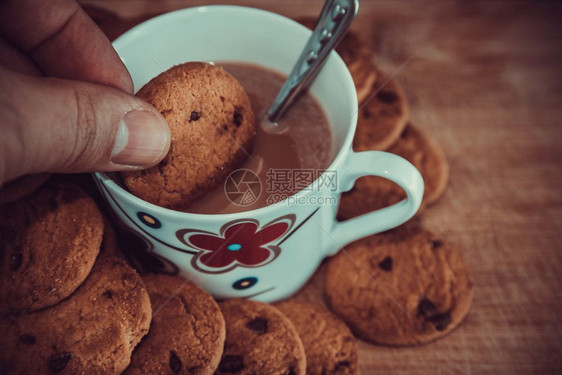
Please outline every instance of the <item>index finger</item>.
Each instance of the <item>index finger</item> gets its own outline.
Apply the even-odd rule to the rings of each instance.
[[[129,93],[133,93],[133,85],[128,72],[107,38],[74,0],[7,0],[0,2],[0,32],[14,46],[31,58],[36,65],[47,75],[61,78],[86,81],[110,86]]]

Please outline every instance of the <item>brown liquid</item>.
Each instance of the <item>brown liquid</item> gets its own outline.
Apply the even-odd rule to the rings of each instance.
[[[260,182],[257,182],[251,173],[234,173],[233,177],[192,205],[187,211],[194,213],[231,213],[251,210],[266,206],[279,198],[289,196],[299,191],[310,178],[316,179],[318,170],[326,169],[333,159],[334,151],[330,126],[324,112],[313,96],[307,92],[302,95],[284,115],[280,122],[287,124],[287,130],[282,134],[269,134],[262,129],[260,124],[286,78],[278,73],[256,65],[233,63],[219,63],[222,67],[237,79],[245,89],[250,99],[256,120],[256,134],[252,151],[248,159],[239,169],[248,169],[258,176]],[[259,190],[259,197],[255,199]]]

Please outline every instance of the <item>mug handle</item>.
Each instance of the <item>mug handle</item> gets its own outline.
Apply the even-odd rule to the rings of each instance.
[[[370,175],[383,177],[396,183],[406,192],[407,198],[390,206],[364,214],[358,217],[341,222],[334,220],[334,226],[332,230],[332,237],[338,244],[338,248],[334,252],[338,251],[340,247],[360,238],[388,230],[405,222],[413,216],[419,208],[423,197],[424,189],[423,179],[419,171],[409,162],[403,158],[387,152],[379,151],[373,151],[355,152],[351,151],[344,163],[345,172],[342,183],[342,192],[351,189],[356,180],[360,177]]]

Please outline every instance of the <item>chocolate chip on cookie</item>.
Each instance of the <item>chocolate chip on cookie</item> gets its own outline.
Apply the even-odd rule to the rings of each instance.
[[[411,162],[420,172],[424,180],[424,196],[418,214],[426,207],[436,202],[443,194],[447,185],[449,174],[448,162],[441,148],[434,142],[420,129],[410,123],[401,134],[400,139],[386,151],[400,156]],[[351,218],[398,202],[406,198],[405,192],[395,183],[381,177],[367,176],[358,179],[351,191],[342,194],[338,215],[338,219],[342,220]]]
[[[225,337],[225,324],[219,307],[212,297],[198,286],[181,278],[173,276],[149,274],[142,277],[149,294],[153,311],[153,317],[148,335],[143,340],[133,352],[131,363],[124,374],[212,374],[216,369],[222,354]]]
[[[244,161],[249,154],[255,132],[254,117],[249,99],[239,82],[220,67],[206,63],[190,62],[173,67],[150,81],[136,95],[155,106],[162,114],[169,124],[172,138],[170,151],[161,163],[147,170],[122,173],[124,183],[133,194],[151,203],[174,209],[185,209],[196,199],[200,198],[223,181],[230,172]]]
[[[77,186],[71,183],[51,180],[34,193],[14,202],[0,206],[0,312],[33,310],[53,305],[70,295],[86,278],[93,266],[99,251],[103,233],[103,225],[102,216],[93,200]]]
[[[290,319],[299,334],[305,350],[307,365],[306,374],[311,375],[336,374],[355,374],[359,373],[357,342],[344,322],[334,314],[324,308],[306,302],[286,301],[274,305]]]
[[[245,299],[235,299],[219,303],[224,316],[226,324],[226,340],[223,355],[216,374],[269,374],[290,375],[305,374],[306,368],[306,360],[303,346],[296,330],[288,318],[272,305]]]
[[[441,338],[457,327],[468,313],[473,296],[472,283],[465,264],[458,253],[431,233],[414,225],[405,225],[394,230],[358,241],[346,247],[328,263],[325,290],[328,306],[345,321],[356,335],[370,342],[395,346],[419,345]]]
[[[10,314],[0,319],[0,364],[6,373],[23,374],[44,374],[49,373],[76,374],[80,373],[119,374],[128,366],[133,349],[148,331],[151,317],[150,301],[141,279],[132,268],[122,260],[115,258],[105,258],[97,262],[88,278],[70,297],[52,307],[24,314]]]

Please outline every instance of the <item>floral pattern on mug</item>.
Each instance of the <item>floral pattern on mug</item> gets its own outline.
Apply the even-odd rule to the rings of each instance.
[[[279,218],[261,227],[258,221],[254,219],[245,219],[235,220],[222,226],[219,234],[191,229],[181,229],[176,232],[177,239],[188,246],[201,251],[192,258],[192,266],[200,271],[207,273],[220,273],[227,272],[239,266],[247,268],[260,267],[269,263],[279,256],[281,248],[274,243],[279,241],[292,227],[296,219],[294,213]]]

